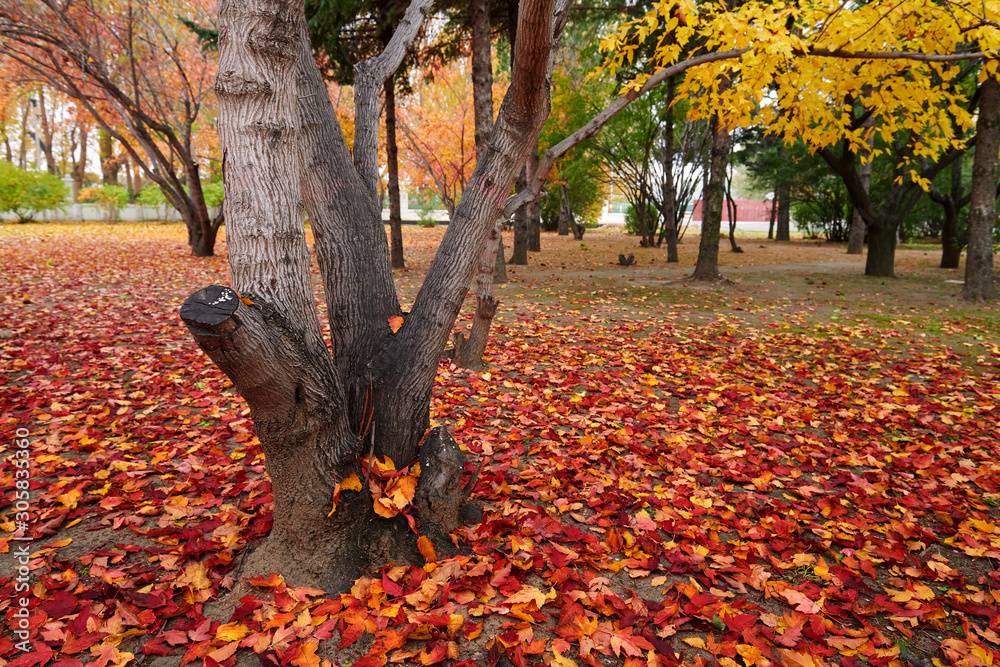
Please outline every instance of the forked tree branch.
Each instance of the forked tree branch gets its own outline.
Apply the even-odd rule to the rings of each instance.
[[[416,37],[433,0],[412,0],[385,49],[378,55],[355,65],[355,112],[356,118],[354,142],[354,163],[373,199],[377,199],[378,165],[378,139],[379,117],[378,105],[379,93],[386,81],[399,67],[409,47]]]

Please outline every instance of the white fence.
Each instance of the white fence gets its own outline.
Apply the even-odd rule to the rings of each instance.
[[[36,214],[33,218],[39,221],[108,221],[108,210],[91,204],[74,203],[70,199],[62,209]],[[153,207],[130,204],[113,212],[111,220],[133,222],[162,221],[178,222],[182,220],[178,212],[168,205]],[[400,194],[401,198],[401,216],[404,222],[416,222],[422,220],[432,220],[437,223],[448,223],[449,217],[446,210],[426,210],[410,208],[408,193],[403,189]],[[607,202],[602,211],[600,223],[607,226],[619,226],[624,224],[624,213],[612,212],[611,202]],[[768,231],[769,221],[741,221],[737,225],[738,231]],[[692,229],[700,229],[701,224],[700,220],[692,220],[693,214],[689,214],[688,223]],[[16,221],[19,217],[12,213],[1,213],[0,219],[8,221]],[[68,191],[72,191],[72,178],[64,175],[63,179]],[[219,213],[219,207],[209,208],[209,214],[213,218]],[[387,208],[382,210],[382,219],[388,222],[390,214]],[[728,232],[728,223],[723,221],[723,232]]]
[[[70,196],[65,205],[59,209],[37,213],[31,216],[35,221],[109,221],[109,213],[107,209],[91,204],[75,203]],[[182,221],[180,214],[168,205],[153,207],[130,204],[112,212],[111,221],[143,222],[152,221],[163,221],[178,222]],[[15,221],[19,219],[15,213],[0,213],[0,220]],[[62,180],[68,192],[72,192],[73,182],[71,177],[65,175]],[[219,211],[219,207],[209,208],[210,217],[215,217]]]

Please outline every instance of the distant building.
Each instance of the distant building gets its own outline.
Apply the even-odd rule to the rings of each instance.
[[[744,231],[767,231],[771,220],[772,200],[752,200],[738,199],[734,201],[736,205],[736,229]],[[697,229],[701,227],[703,204],[703,200],[695,200],[691,220],[691,227]],[[724,201],[722,220],[722,231],[726,234],[730,221],[730,215],[729,208]]]
[[[735,201],[736,207],[736,220],[738,227],[743,223],[770,223],[773,201],[767,200],[749,200],[739,199]],[[703,200],[694,200],[693,221],[701,223],[702,218]],[[727,225],[730,221],[730,213],[729,208],[724,201],[722,222]]]

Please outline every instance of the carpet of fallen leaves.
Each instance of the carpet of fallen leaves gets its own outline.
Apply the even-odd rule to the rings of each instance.
[[[882,306],[855,313],[861,294],[816,296],[836,279],[852,286],[854,267],[773,294],[774,277],[706,291],[667,280],[684,274],[624,236],[591,234],[588,246],[547,237],[538,266],[515,269],[488,353],[489,369],[476,374],[442,363],[432,413],[483,468],[474,495],[487,506],[484,521],[455,535],[468,554],[419,567],[396,565],[372,572],[339,597],[285,585],[279,575],[250,582],[256,589],[222,620],[210,616],[212,603],[233,586],[244,547],[269,530],[270,488],[248,413],[223,376],[191,341],[176,315],[183,298],[208,283],[228,283],[225,259],[190,259],[177,225],[0,226],[4,321],[0,326],[3,442],[0,559],[0,663],[14,666],[245,664],[311,666],[408,664],[621,665],[991,665],[1000,662],[1000,354],[996,309],[954,310],[951,305],[914,307],[911,284],[881,286]],[[411,297],[441,230],[406,229],[411,269],[398,275],[404,299]],[[29,542],[16,539],[17,428],[29,433]],[[635,249],[641,269],[610,267],[618,247]],[[758,265],[807,249],[757,251]],[[790,272],[837,256],[798,256]],[[16,557],[28,545],[26,577]]]

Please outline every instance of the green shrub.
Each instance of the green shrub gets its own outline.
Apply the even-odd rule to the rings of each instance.
[[[126,189],[115,185],[105,185],[103,186],[95,186],[81,189],[78,195],[79,201],[87,203],[92,203],[104,210],[108,221],[117,218],[118,210],[128,204],[129,194]]]
[[[224,190],[222,182],[213,182],[211,183],[203,183],[202,188],[205,202],[208,207],[214,207],[222,205],[224,197]]]
[[[640,234],[638,215],[635,207],[630,204],[626,210],[625,215],[625,231],[631,235],[636,235]],[[658,209],[651,203],[647,202],[647,207],[646,224],[648,229],[652,231],[654,238],[658,234],[660,214]]]
[[[155,185],[147,185],[142,190],[136,199],[137,203],[143,206],[154,207],[158,207],[165,204],[166,200],[160,188]]]
[[[0,161],[0,212],[12,212],[16,214],[20,222],[27,222],[40,212],[60,209],[64,206],[68,194],[64,184],[58,176],[43,172],[36,172],[24,170],[6,161]]]

